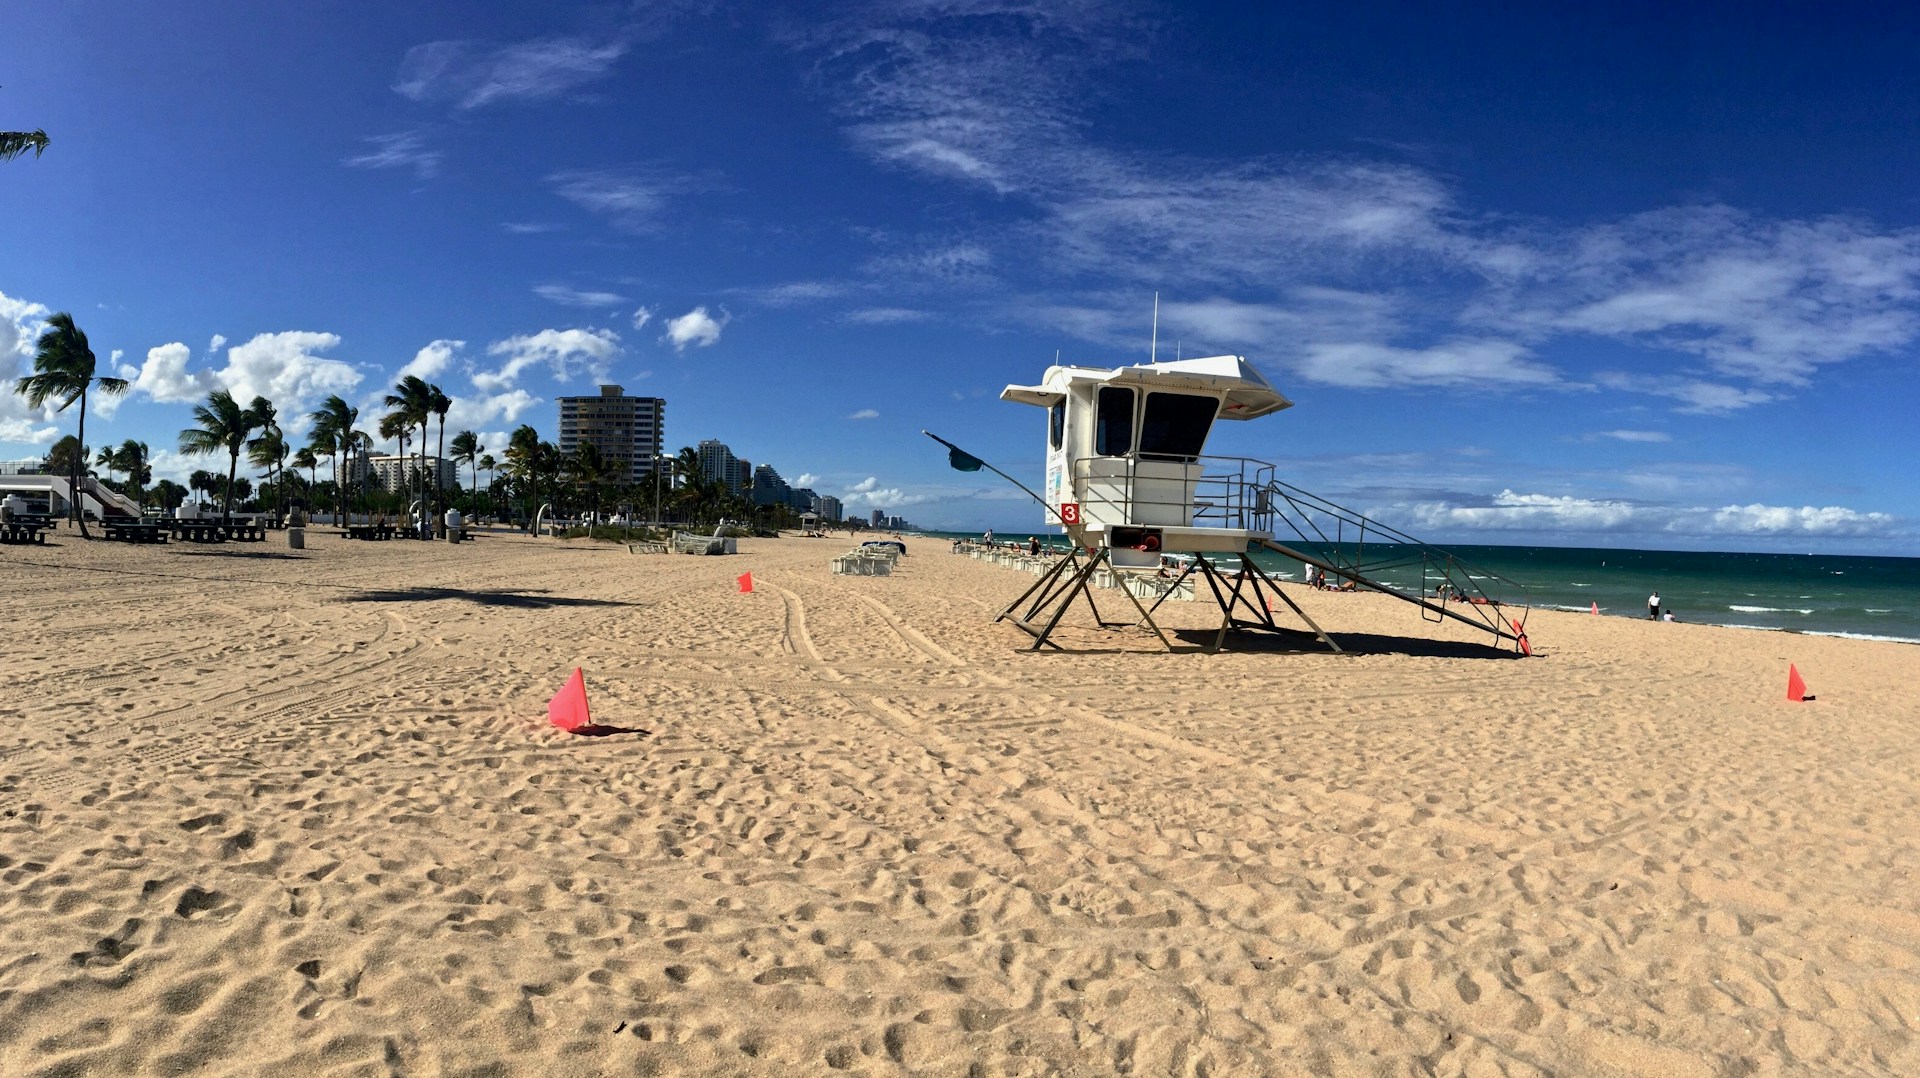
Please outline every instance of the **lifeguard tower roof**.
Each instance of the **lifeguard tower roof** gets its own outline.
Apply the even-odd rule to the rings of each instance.
[[[1193,390],[1225,394],[1217,418],[1246,420],[1268,415],[1292,406],[1292,402],[1278,391],[1256,370],[1239,356],[1223,355],[1109,369],[1066,365],[1049,366],[1038,386],[1007,385],[1000,396],[1004,400],[1049,408],[1064,397],[1070,383],[1096,383],[1168,390]]]

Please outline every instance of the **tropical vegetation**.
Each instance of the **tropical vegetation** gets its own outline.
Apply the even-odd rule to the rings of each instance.
[[[91,538],[86,527],[85,514],[80,511],[80,478],[86,462],[85,427],[88,390],[96,384],[104,395],[116,396],[128,390],[129,383],[124,379],[96,375],[96,358],[84,333],[75,324],[69,313],[61,312],[51,316],[37,346],[34,361],[34,374],[18,379],[14,391],[25,397],[29,406],[38,409],[53,401],[56,412],[62,412],[77,400],[80,404],[75,442],[78,449],[69,462],[69,513],[78,523],[83,538]]]

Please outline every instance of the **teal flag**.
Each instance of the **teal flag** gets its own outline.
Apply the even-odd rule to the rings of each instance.
[[[972,472],[979,471],[983,466],[983,462],[977,458],[955,447],[950,447],[949,458],[950,465],[953,469],[965,472]]]

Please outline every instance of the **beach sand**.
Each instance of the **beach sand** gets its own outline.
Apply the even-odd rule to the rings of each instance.
[[[297,553],[276,532],[265,545],[132,547],[55,535],[51,547],[0,547],[6,633],[0,732],[0,1074],[1591,1074],[1920,1073],[1920,676],[1920,647],[1538,611],[1528,623],[1536,657],[1521,660],[1381,596],[1290,592],[1359,654],[1257,650],[1166,655],[1141,631],[1096,632],[1079,613],[1060,638],[1084,654],[1037,653],[995,614],[1033,580],[918,539],[890,578],[830,576],[846,538],[743,541],[739,557],[644,556],[613,546],[492,535],[467,545],[347,542],[315,528]],[[597,721],[626,732],[572,737],[545,725],[546,702],[582,666]],[[1167,603],[1161,614],[1191,643],[1218,620],[1210,605]],[[1784,701],[1788,662],[1798,663],[1815,701]]]

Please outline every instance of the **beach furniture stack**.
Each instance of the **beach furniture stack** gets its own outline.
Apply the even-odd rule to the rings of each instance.
[[[830,564],[833,575],[890,576],[899,556],[899,552],[891,547],[858,547],[833,559]]]

